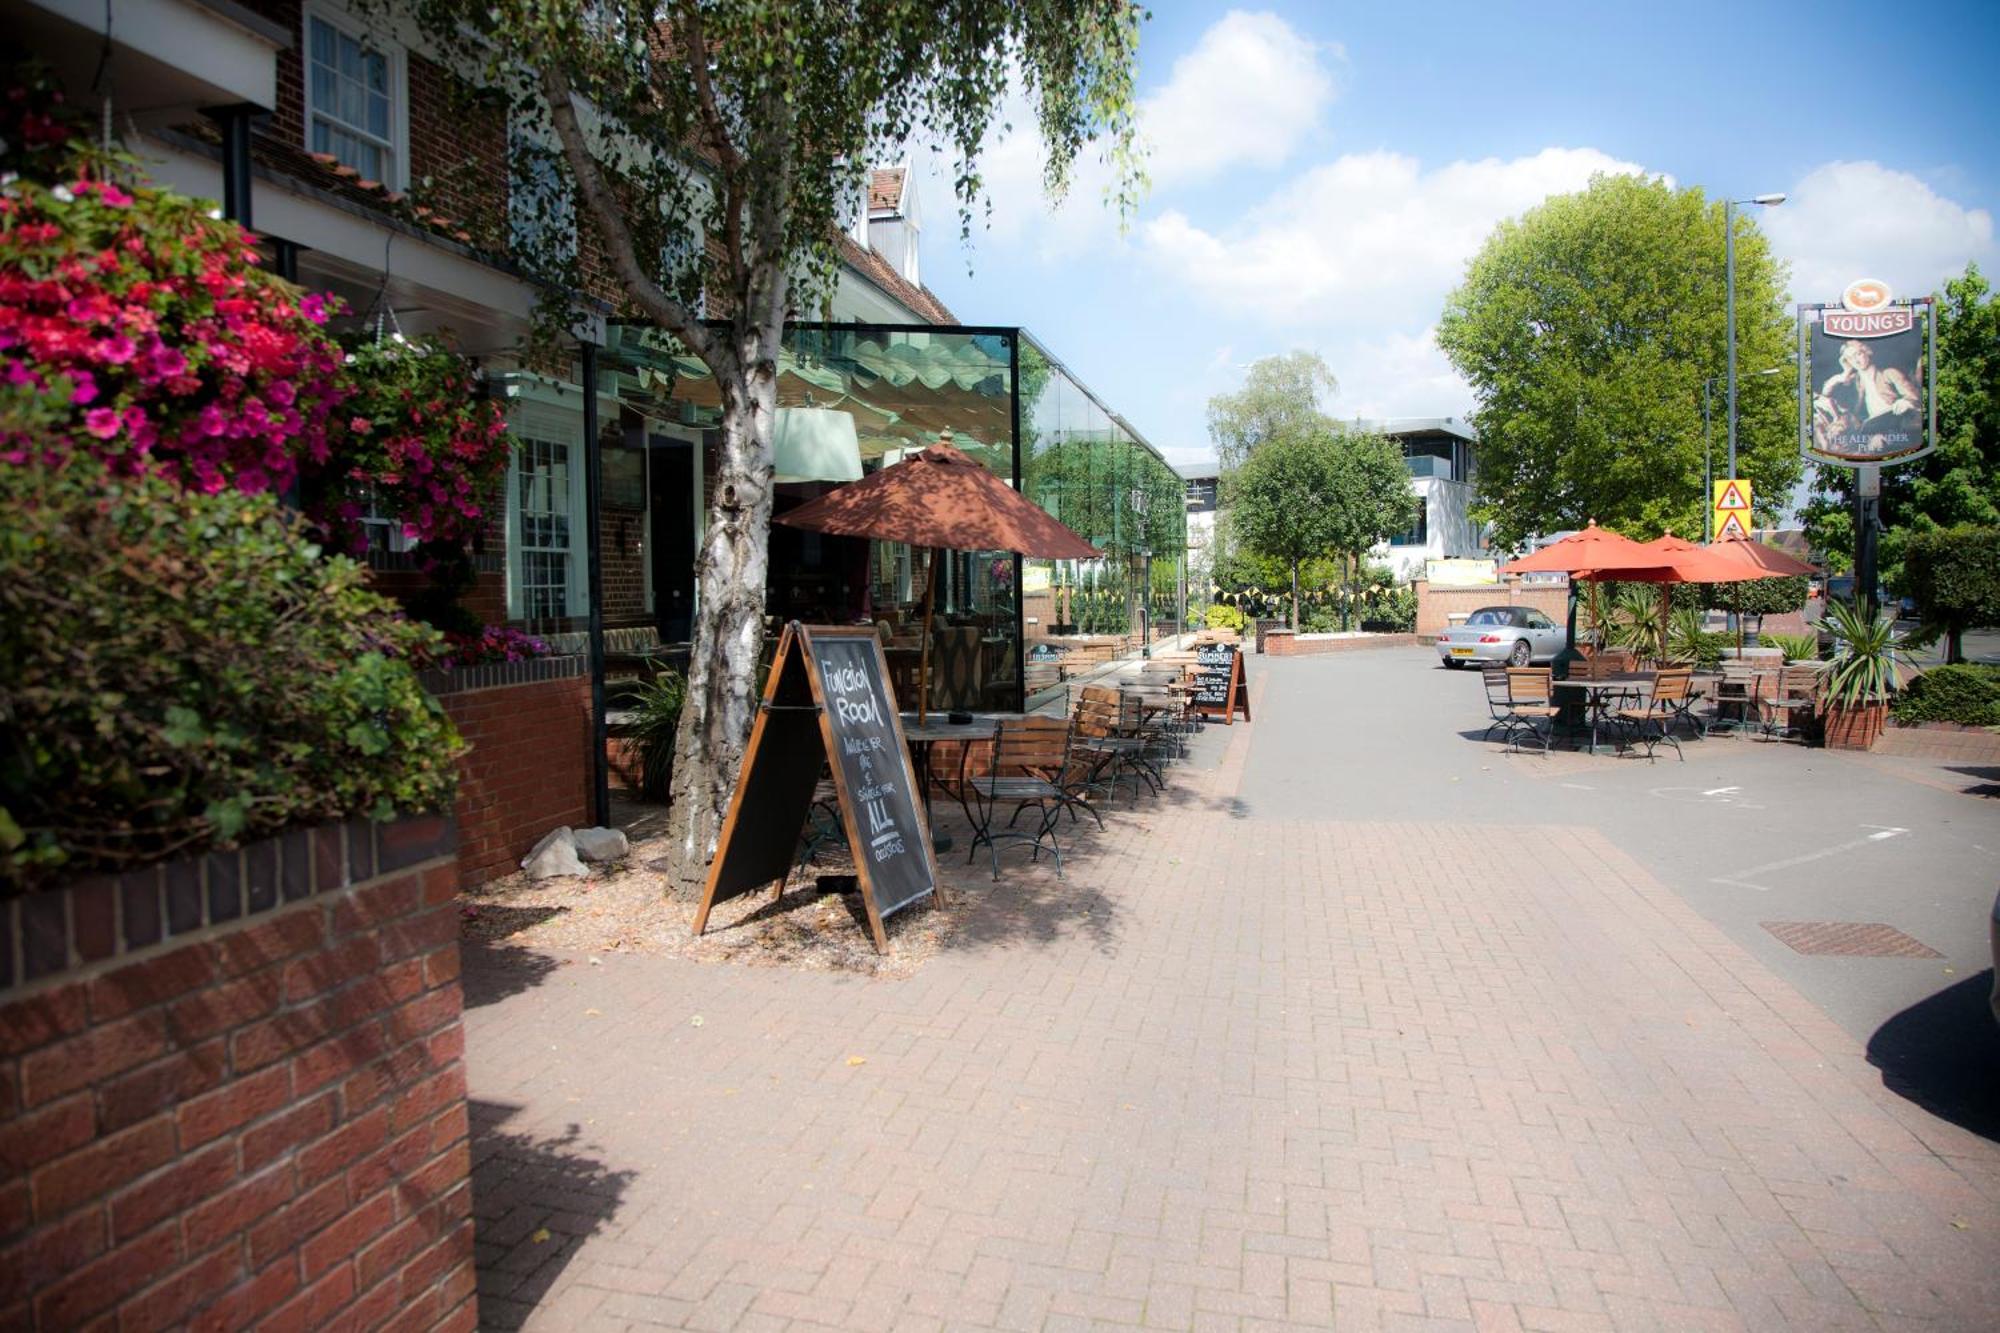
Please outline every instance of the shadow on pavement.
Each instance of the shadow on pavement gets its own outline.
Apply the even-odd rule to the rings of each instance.
[[[613,1169],[587,1151],[575,1123],[557,1138],[505,1131],[503,1127],[521,1108],[474,1098],[470,1103],[473,1159],[473,1203],[481,1327],[514,1329],[524,1324],[555,1285],[586,1239],[606,1227],[616,1216],[636,1172]]]
[[[1982,766],[1948,766],[1946,771],[1976,780],[1961,789],[1963,794],[1987,797],[2000,797],[2000,767]]]
[[[1887,1020],[1870,1038],[1867,1048],[1868,1061],[1881,1071],[1885,1087],[1936,1115],[1990,1140],[2000,1141],[2000,1029],[1988,1004],[1995,974],[1989,969],[1937,993]]]
[[[557,959],[535,950],[495,939],[461,938],[462,984],[464,1007],[468,1010],[501,1001],[539,985],[561,965]],[[501,909],[544,913],[542,920],[559,909]],[[484,906],[481,914],[495,910]]]

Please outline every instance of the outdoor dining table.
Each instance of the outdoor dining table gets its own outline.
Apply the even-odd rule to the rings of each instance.
[[[1585,704],[1590,720],[1589,752],[1595,755],[1600,722],[1616,695],[1637,690],[1649,689],[1655,684],[1656,672],[1631,672],[1617,674],[1597,679],[1569,679],[1552,681],[1552,689],[1578,691],[1585,695]]]
[[[952,722],[949,714],[933,712],[921,722],[916,712],[903,712],[899,715],[903,735],[911,754],[924,806],[926,823],[931,827],[934,852],[951,851],[954,841],[950,835],[939,832],[931,816],[932,798],[931,750],[937,742],[991,740],[1001,720],[1022,718],[1023,714],[1007,712],[978,712],[970,714],[968,721]]]

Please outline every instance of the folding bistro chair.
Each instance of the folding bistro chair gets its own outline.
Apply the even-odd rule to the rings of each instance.
[[[1099,790],[1114,796],[1118,782],[1130,780],[1135,796],[1143,780],[1148,780],[1142,765],[1145,739],[1123,733],[1121,696],[1117,690],[1099,686],[1083,687],[1073,714],[1072,751],[1084,762],[1081,775],[1062,784],[1070,791]]]
[[[960,785],[961,802],[974,831],[967,861],[972,860],[981,844],[990,848],[994,880],[999,879],[999,849],[1001,842],[1026,843],[1034,848],[1031,859],[1037,861],[1044,846],[1054,857],[1059,879],[1063,877],[1062,854],[1055,835],[1056,823],[1065,808],[1083,807],[1102,823],[1100,815],[1063,783],[1071,762],[1072,726],[1067,718],[1030,717],[1001,719],[994,732],[991,770],[981,775],[962,770]],[[993,828],[994,815],[1001,806],[1012,804],[1014,813],[1005,829]],[[1013,827],[1031,807],[1036,812],[1033,831]],[[968,767],[972,747],[968,745],[962,765]]]
[[[1492,720],[1481,737],[1482,741],[1490,739],[1496,730],[1500,732],[1503,740],[1508,737],[1515,723],[1511,707],[1508,687],[1507,668],[1503,665],[1495,663],[1482,666],[1481,671],[1487,706]]]
[[[1684,759],[1678,740],[1673,737],[1671,730],[1673,723],[1691,691],[1692,668],[1671,668],[1660,671],[1656,676],[1652,696],[1642,704],[1620,707],[1611,714],[1613,721],[1631,732],[1634,743],[1645,747],[1649,761],[1654,761],[1657,746],[1663,742],[1675,748],[1677,758]]]
[[[1766,739],[1778,731],[1797,731],[1795,716],[1802,711],[1809,717],[1817,713],[1820,672],[1815,667],[1794,665],[1784,667],[1769,676],[1772,683],[1769,695],[1762,700],[1763,732]]]
[[[1521,738],[1524,733],[1539,741],[1543,753],[1547,754],[1553,739],[1554,724],[1559,712],[1552,698],[1553,681],[1551,668],[1512,667],[1505,670],[1508,684],[1510,715],[1515,723],[1510,733],[1510,748],[1518,752]]]

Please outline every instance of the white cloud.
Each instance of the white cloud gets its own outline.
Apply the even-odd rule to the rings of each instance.
[[[1321,56],[1339,51],[1314,45],[1275,14],[1233,11],[1205,31],[1193,49],[1175,61],[1168,82],[1141,106],[1140,122],[1149,150],[1148,171],[1157,189],[1210,178],[1240,165],[1264,168],[1279,167],[1317,126],[1334,96],[1334,81]]]
[[[1335,373],[1339,388],[1328,407],[1332,415],[1343,420],[1361,419],[1375,421],[1412,417],[1466,416],[1475,404],[1470,388],[1452,367],[1437,343],[1434,324],[1415,334],[1392,332],[1377,339],[1358,339],[1323,349],[1322,354]]]
[[[1791,284],[1795,301],[1832,301],[1857,277],[1886,280],[1899,296],[1916,296],[1932,291],[1944,278],[1958,274],[1969,260],[1991,261],[1995,253],[1993,218],[1987,210],[1966,207],[1939,194],[1916,176],[1871,161],[1826,163],[1807,174],[1791,191],[1785,205],[1755,211],[1777,254],[1792,262]]]
[[[1238,167],[1280,167],[1318,126],[1336,91],[1327,61],[1341,59],[1339,47],[1313,43],[1273,14],[1232,11],[1205,31],[1193,49],[1175,62],[1167,82],[1138,106],[1137,121],[1152,189],[1157,192],[1199,183]],[[1105,195],[1115,176],[1099,144],[1086,144],[1075,165],[1063,202],[1051,205],[1044,191],[1044,153],[1033,110],[1016,76],[995,123],[1004,127],[990,137],[978,162],[991,214],[975,220],[974,240],[1030,246],[1044,259],[1069,257],[1090,248],[1118,244],[1118,216]],[[938,200],[936,215],[946,214],[953,180],[948,156],[927,154],[926,198]]]
[[[1429,172],[1415,158],[1386,151],[1350,154],[1307,171],[1228,229],[1208,231],[1173,209],[1143,227],[1143,245],[1162,271],[1176,276],[1223,313],[1291,326],[1327,326],[1357,323],[1403,328],[1434,317],[1466,264],[1497,224],[1554,194],[1582,189],[1594,173],[1640,173],[1643,169],[1590,148],[1550,148],[1529,157],[1454,162]]]

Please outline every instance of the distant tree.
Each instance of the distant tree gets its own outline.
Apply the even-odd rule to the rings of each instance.
[[[1669,528],[1698,531],[1705,503],[1702,381],[1725,372],[1724,207],[1693,188],[1677,190],[1658,179],[1599,176],[1582,192],[1560,196],[1497,228],[1445,304],[1437,341],[1476,393],[1480,449],[1475,515],[1492,522],[1498,546],[1513,547],[1535,534],[1580,527],[1590,520],[1649,536]],[[1761,513],[1776,516],[1800,475],[1790,378],[1750,373],[1791,360],[1794,325],[1785,307],[1785,271],[1750,218],[1739,213],[1735,248],[1739,383],[1739,473],[1752,479]],[[1713,429],[1715,476],[1726,476],[1723,388],[1718,382]]]
[[[1917,596],[1900,575],[1908,544],[1916,534],[1962,524],[2000,526],[2000,303],[1976,265],[1969,264],[1962,275],[1945,283],[1938,302],[1938,364],[1935,370],[1938,405],[1937,449],[1915,462],[1882,469],[1881,514],[1885,529],[1879,552],[1881,574],[1889,587]],[[1803,513],[1813,547],[1844,568],[1853,548],[1852,515],[1854,470],[1844,466],[1817,466],[1814,493]]]
[[[1963,662],[1962,635],[1969,628],[2000,625],[2000,527],[1978,527],[1968,524],[1913,534],[1904,543],[1901,587],[1916,599],[1925,631],[1945,635],[1947,663]]]
[[[1346,435],[1320,424],[1299,435],[1283,434],[1264,439],[1235,473],[1231,517],[1238,537],[1250,553],[1281,562],[1290,580],[1290,625],[1298,628],[1301,572],[1309,561],[1339,557],[1342,579],[1350,592],[1367,549],[1409,524],[1416,503],[1399,450],[1382,436]]]
[[[1262,442],[1279,438],[1296,438],[1327,423],[1321,404],[1337,387],[1334,375],[1320,357],[1304,350],[1263,358],[1250,365],[1241,390],[1212,397],[1208,405],[1208,426],[1224,476],[1239,467]]]

